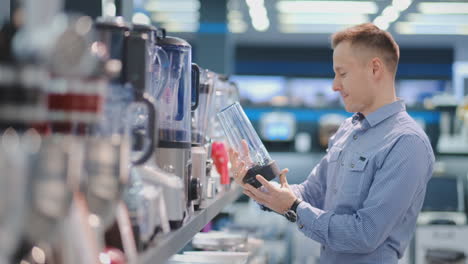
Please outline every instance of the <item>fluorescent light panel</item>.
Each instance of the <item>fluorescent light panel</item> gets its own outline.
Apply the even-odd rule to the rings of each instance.
[[[197,22],[196,24],[192,23],[162,23],[161,26],[167,30],[169,32],[197,32],[199,28],[199,24]]]
[[[246,0],[246,2],[249,8],[249,14],[251,19],[252,27],[257,31],[267,31],[270,25],[270,20],[269,22],[267,10],[264,4],[264,0]]]
[[[229,31],[233,33],[242,33],[247,31],[248,27],[248,26],[244,21],[240,20],[238,21],[230,21],[228,24]]]
[[[418,4],[418,9],[421,13],[428,14],[468,14],[468,3],[466,2],[422,2]]]
[[[153,1],[148,1],[145,6],[145,9],[149,11],[170,12],[189,12],[198,11],[200,8],[200,2],[197,0],[151,0]]]
[[[361,14],[374,14],[379,10],[375,2],[367,1],[278,1],[276,5],[278,11],[284,13],[343,13],[350,14],[348,13]]]
[[[453,25],[428,24],[426,23],[400,22],[395,24],[395,28],[398,33],[403,34],[414,34],[437,35],[468,35],[468,24],[455,26]]]
[[[191,23],[198,23],[199,21],[199,13],[197,12],[190,13],[184,12],[153,12],[151,17],[153,21],[158,22],[170,22]]]
[[[349,25],[330,24],[325,25],[325,24],[315,26],[307,25],[295,25],[291,24],[287,25],[281,24],[283,25],[279,25],[279,31],[285,33],[320,33],[327,34],[334,33],[347,27],[352,26],[351,24]]]
[[[369,21],[369,16],[362,14],[333,14],[313,13],[308,14],[280,14],[278,19],[281,24],[359,24],[364,23]]]
[[[429,14],[409,13],[406,18],[410,22],[425,23],[430,24],[451,25],[468,24],[468,14],[465,15],[461,14],[450,14],[452,15],[444,14]]]
[[[393,0],[392,3],[393,6],[400,12],[405,10],[411,5],[412,1],[413,0]]]

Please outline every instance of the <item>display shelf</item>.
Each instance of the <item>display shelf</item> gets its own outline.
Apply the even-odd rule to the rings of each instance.
[[[166,236],[160,238],[155,242],[155,246],[149,248],[143,252],[139,259],[139,263],[146,264],[164,264],[173,255],[179,252],[193,237],[196,234],[227,205],[235,201],[241,194],[243,189],[236,185],[231,190],[219,193],[215,198],[207,201],[206,204],[206,208],[195,212],[190,218],[186,220],[183,226],[179,229],[170,233]]]

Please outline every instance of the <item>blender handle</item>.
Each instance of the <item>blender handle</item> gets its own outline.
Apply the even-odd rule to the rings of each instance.
[[[136,103],[141,103],[146,105],[148,110],[148,115],[147,138],[149,138],[149,145],[140,157],[134,160],[132,160],[132,164],[136,165],[140,165],[146,162],[153,154],[156,141],[157,141],[155,132],[157,123],[156,116],[156,110],[152,98],[145,93],[142,97],[137,99]]]
[[[166,32],[167,34],[166,29],[162,28],[158,28],[156,34],[157,38],[160,39],[166,38]]]
[[[161,46],[155,45],[155,59],[159,60],[160,70],[157,75],[159,79],[158,86],[159,87],[153,87],[155,94],[153,94],[154,98],[157,99],[161,96],[165,86],[166,86],[168,79],[169,73],[170,67],[169,69],[170,62],[167,54]],[[156,61],[153,62],[156,63]]]
[[[200,68],[196,63],[192,63],[192,100],[191,111],[195,111],[198,107],[199,103],[199,93],[200,89],[199,88],[200,72]]]

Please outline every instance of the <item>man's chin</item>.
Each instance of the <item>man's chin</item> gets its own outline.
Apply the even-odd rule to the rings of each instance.
[[[353,113],[357,112],[355,111],[355,107],[349,106],[350,105],[345,105],[345,108],[346,112]]]

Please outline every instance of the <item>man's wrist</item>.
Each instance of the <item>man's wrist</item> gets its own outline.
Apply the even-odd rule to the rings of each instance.
[[[289,209],[290,210],[295,211],[293,212],[297,213],[297,209],[298,205],[303,201],[299,198],[296,198],[296,199],[293,203]]]

